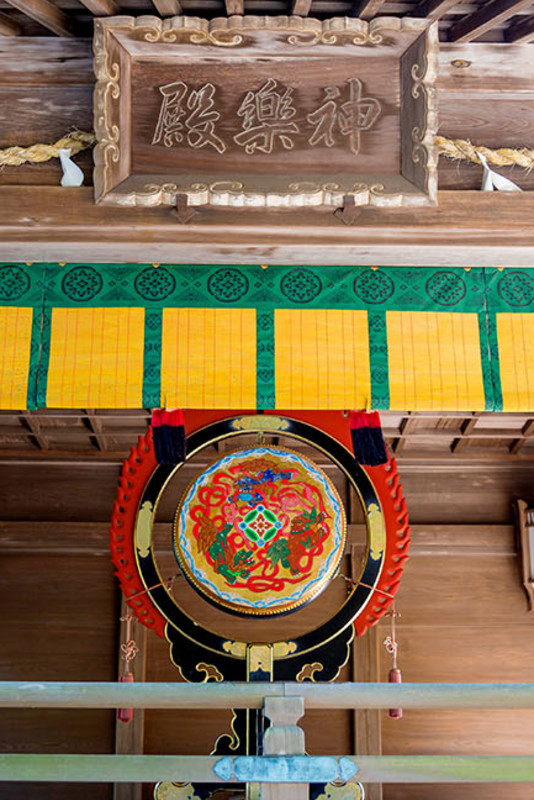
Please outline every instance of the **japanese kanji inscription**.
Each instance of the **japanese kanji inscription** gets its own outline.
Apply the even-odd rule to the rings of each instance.
[[[213,20],[179,17],[163,21],[154,17],[96,19],[95,46],[95,125],[98,141],[95,156],[96,201],[124,205],[175,205],[177,196],[187,196],[191,205],[276,206],[339,206],[347,194],[358,204],[392,205],[431,204],[436,202],[435,105],[436,27],[421,19],[380,18],[368,23],[358,19],[341,18],[324,21],[294,17],[249,17]]]

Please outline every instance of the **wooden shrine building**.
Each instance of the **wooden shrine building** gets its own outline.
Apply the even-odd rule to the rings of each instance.
[[[534,3],[530,0],[420,0],[0,0],[0,770],[0,800],[515,800],[534,800]]]

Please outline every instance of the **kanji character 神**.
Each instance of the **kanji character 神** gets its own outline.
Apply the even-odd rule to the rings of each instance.
[[[337,125],[341,134],[349,138],[349,147],[354,154],[358,154],[360,149],[360,131],[370,129],[380,114],[381,108],[377,99],[369,97],[362,97],[362,82],[357,78],[351,78],[346,81],[348,85],[348,98],[343,102],[342,92],[338,87],[332,86],[324,89],[325,96],[324,101],[316,110],[307,115],[307,121],[316,128],[308,142],[312,147],[322,142],[328,147],[332,147],[336,143],[335,130]]]

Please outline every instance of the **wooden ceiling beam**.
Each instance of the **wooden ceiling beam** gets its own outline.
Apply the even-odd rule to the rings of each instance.
[[[67,16],[50,0],[7,0],[8,4],[17,9],[54,33],[59,36],[70,37],[74,36]]]
[[[291,7],[291,14],[304,17],[309,15],[311,8],[312,0],[292,0]]]
[[[161,17],[182,16],[183,11],[179,0],[151,0],[154,6]]]
[[[86,418],[88,426],[93,435],[95,441],[99,450],[104,451],[108,450],[108,445],[107,440],[103,433],[102,423],[95,409],[86,409]]]
[[[45,451],[49,449],[49,443],[46,437],[43,436],[39,419],[34,416],[31,411],[23,411],[21,414],[23,420],[28,430],[28,432],[31,438],[36,444],[40,450]]]
[[[451,452],[455,453],[462,449],[466,446],[469,437],[473,432],[481,412],[474,412],[472,416],[465,419],[460,427],[460,432],[461,434],[459,438],[455,438],[451,446]]]
[[[475,12],[462,18],[448,29],[448,39],[452,42],[469,42],[481,36],[504,22],[521,11],[532,6],[532,0],[493,0],[493,2],[485,3]]]
[[[354,6],[352,17],[358,17],[364,20],[369,20],[375,17],[380,12],[381,8],[385,3],[385,0],[357,0]]]
[[[534,419],[529,419],[524,425],[521,432],[521,436],[513,440],[510,446],[509,450],[510,454],[515,455],[521,450],[526,443],[528,438],[530,438],[534,432]]]
[[[410,432],[414,425],[415,419],[410,411],[407,416],[401,420],[399,427],[399,438],[395,438],[392,448],[396,456],[402,452],[406,443],[406,438]]]
[[[22,31],[21,27],[15,22],[6,14],[0,12],[0,36],[17,36],[21,35]]]
[[[225,0],[226,12],[227,16],[240,15],[244,15],[244,0]]]
[[[118,7],[113,0],[79,0],[93,15],[98,17],[103,16],[111,16],[118,13]]]
[[[458,0],[423,0],[410,12],[409,16],[420,18],[427,18],[433,20],[438,20],[444,16],[454,7],[458,5]]]
[[[504,32],[504,38],[506,42],[511,44],[526,43],[534,40],[534,16],[530,16],[525,19],[509,26]]]

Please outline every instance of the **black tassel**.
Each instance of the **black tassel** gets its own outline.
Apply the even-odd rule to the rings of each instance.
[[[163,409],[153,410],[152,418],[153,438],[156,459],[160,464],[169,465],[175,465],[184,461],[186,452],[185,441],[185,430],[183,414],[180,409],[169,411]]]
[[[357,461],[363,465],[370,466],[377,466],[387,463],[389,459],[387,448],[383,436],[378,412],[354,411],[350,413],[351,434],[354,454]]]

